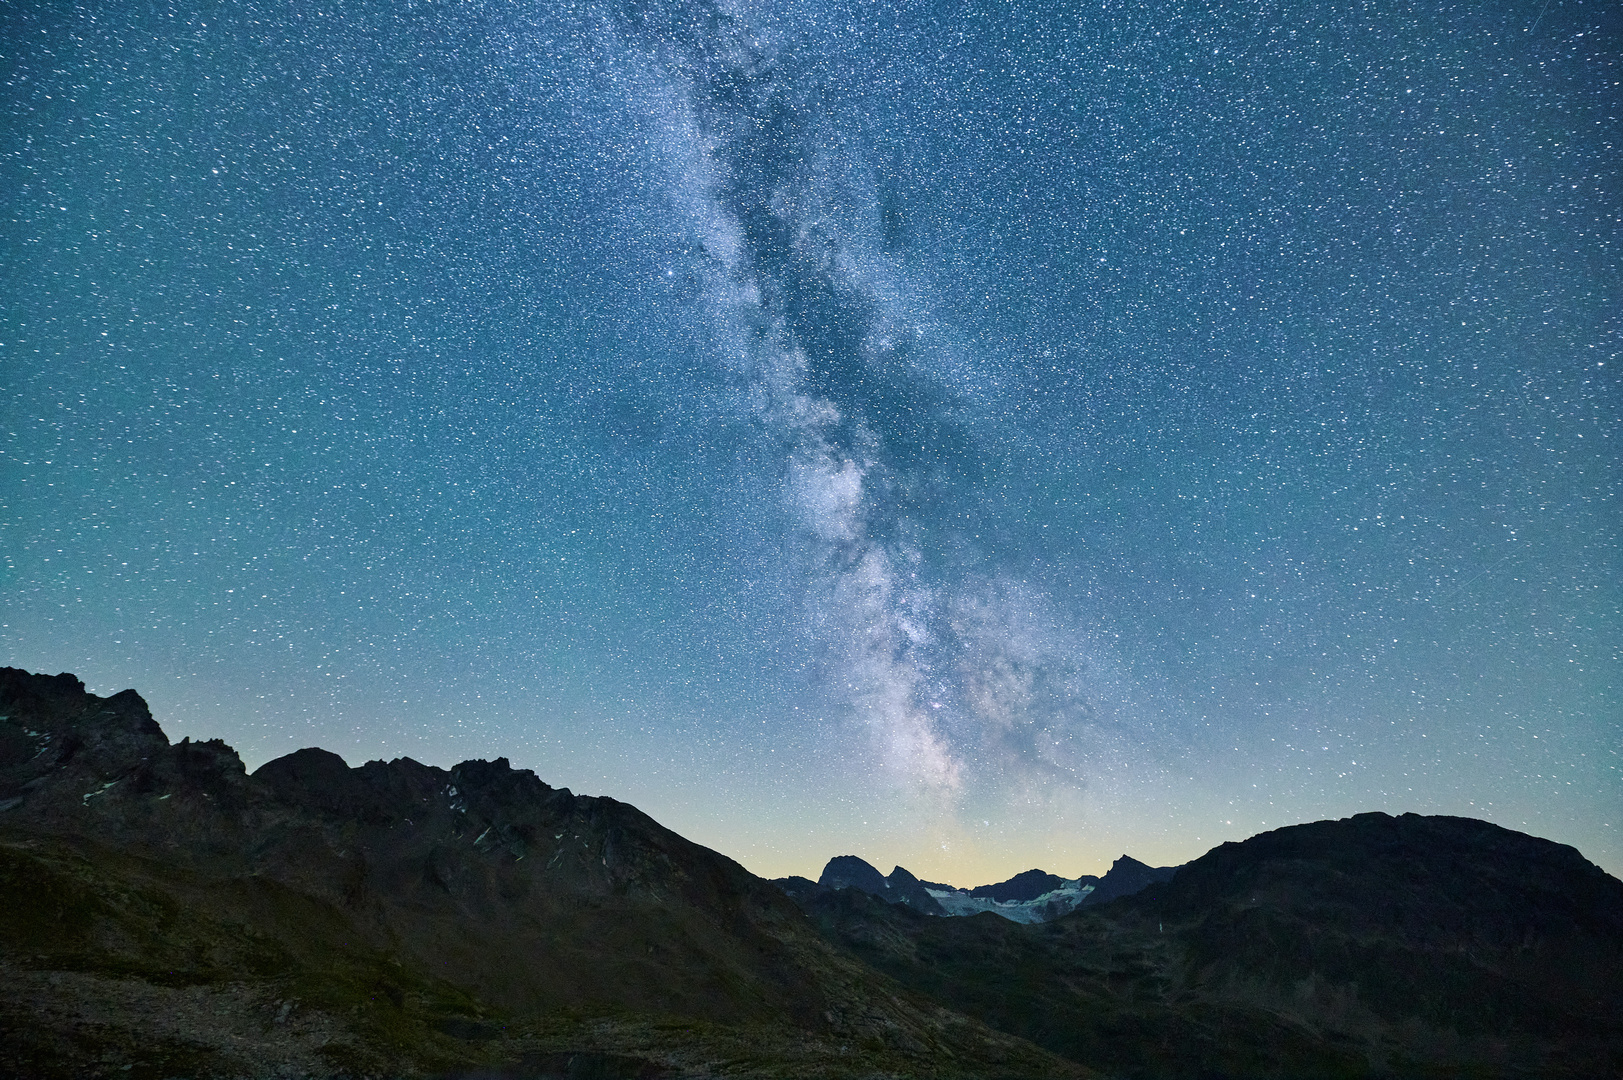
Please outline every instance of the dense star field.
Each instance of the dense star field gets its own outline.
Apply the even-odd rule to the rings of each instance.
[[[815,874],[836,853],[969,886],[1031,868],[1098,874],[1122,851],[1163,866],[1273,826],[1370,810],[1470,815],[1573,845],[1614,875],[1623,870],[1623,559],[1619,559],[1620,9],[1613,3],[1142,3],[351,2],[4,6],[0,369],[0,663],[80,674],[98,694],[137,686],[172,736],[225,737],[251,764],[317,744],[349,759],[507,757],[553,784],[623,799],[763,875]]]

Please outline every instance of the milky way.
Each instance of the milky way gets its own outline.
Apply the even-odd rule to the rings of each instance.
[[[226,737],[251,763],[317,743],[349,758],[507,756],[553,783],[623,798],[762,873],[813,873],[834,853],[972,885],[1028,868],[1095,873],[1122,851],[1161,865],[1274,825],[1376,809],[1473,815],[1573,844],[1614,872],[1623,867],[1623,605],[1618,584],[1619,15],[1608,5],[1564,1],[1527,11],[1259,4],[948,5],[454,3],[8,9],[6,18],[3,517],[3,662],[143,691],[173,736]]]

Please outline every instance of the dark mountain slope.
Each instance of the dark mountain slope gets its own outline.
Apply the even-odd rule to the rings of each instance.
[[[1280,830],[1216,849],[1138,894],[1038,925],[1020,926],[989,916],[929,920],[850,892],[808,899],[806,906],[830,939],[924,994],[1069,1057],[1129,1076],[1623,1076],[1623,887],[1572,849],[1469,819],[1371,815]]]
[[[685,840],[624,803],[555,790],[503,760],[436,769],[405,759],[353,768],[326,751],[302,750],[249,774],[222,742],[170,744],[137,695],[89,696],[77,680],[0,669],[0,972],[11,991],[0,1002],[0,1074],[42,1076],[274,1075],[284,1067],[314,1075],[451,1073],[530,1060],[529,1075],[552,1075],[554,1053],[592,1053],[605,1075],[850,1076],[874,1071],[971,1076],[1081,1075],[1083,1071],[908,994],[822,941],[787,896],[722,856]]]
[[[1473,819],[1365,814],[1341,821],[1315,823],[1269,832],[1240,844],[1225,844],[1183,869],[1174,881],[1129,902],[1136,916],[1190,925],[1188,958],[1208,981],[1239,1001],[1255,993],[1248,985],[1290,990],[1295,1001],[1356,990],[1358,1007],[1387,1024],[1421,1023],[1471,1039],[1542,1038],[1556,1041],[1623,1030],[1623,884],[1588,862],[1574,849]]]

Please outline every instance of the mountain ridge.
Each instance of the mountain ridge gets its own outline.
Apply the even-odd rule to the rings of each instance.
[[[1152,883],[1171,879],[1178,867],[1150,867],[1124,854],[1116,860],[1103,878],[1085,875],[1070,880],[1038,869],[1026,870],[1005,881],[966,889],[937,882],[922,881],[899,865],[887,876],[856,855],[832,857],[816,883],[797,875],[773,881],[803,908],[814,898],[830,891],[853,888],[891,903],[900,903],[932,916],[965,916],[988,912],[1019,923],[1046,922],[1082,907],[1137,893]]]

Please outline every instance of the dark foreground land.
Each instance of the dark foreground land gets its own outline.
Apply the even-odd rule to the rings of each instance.
[[[1470,819],[1369,815],[1284,829],[1216,849],[1141,893],[1028,927],[996,917],[938,918],[848,888],[795,901],[724,857],[681,838],[626,804],[555,790],[501,760],[434,769],[406,759],[351,768],[326,751],[302,750],[249,774],[222,742],[170,744],[134,691],[98,699],[75,679],[0,668],[0,1075],[35,1077],[787,1077],[1369,1077],[1623,1076],[1623,886],[1568,848]]]

